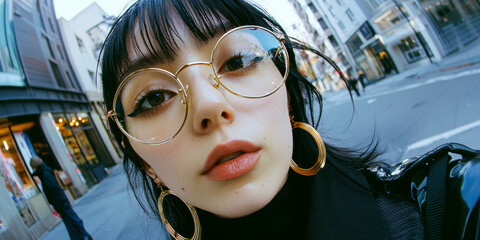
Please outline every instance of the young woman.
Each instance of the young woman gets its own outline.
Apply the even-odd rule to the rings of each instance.
[[[424,239],[423,227],[418,209],[413,202],[387,199],[372,189],[366,179],[357,170],[376,157],[374,146],[363,152],[337,148],[323,142],[315,130],[321,115],[312,109],[321,109],[322,99],[316,89],[300,75],[295,62],[294,48],[308,49],[307,45],[291,40],[280,25],[266,13],[248,2],[237,0],[206,1],[198,0],[140,0],[132,5],[115,23],[105,43],[101,62],[104,95],[111,131],[125,150],[124,166],[136,196],[145,209],[160,218],[173,238],[214,239]]]

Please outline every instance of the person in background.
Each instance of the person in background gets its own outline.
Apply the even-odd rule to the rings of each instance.
[[[360,95],[360,92],[359,92],[357,84],[358,84],[358,80],[354,78],[349,78],[348,81],[348,88],[350,92],[353,90],[359,98]]]
[[[363,71],[360,70],[358,73],[358,77],[357,78],[361,85],[364,93],[365,91],[365,73],[364,75]]]
[[[44,163],[41,158],[35,156],[31,158],[30,165],[34,171],[33,175],[38,177],[41,181],[43,191],[46,196],[49,203],[53,206],[55,210],[61,217],[64,223],[69,235],[71,240],[76,240],[93,239],[90,235],[85,229],[82,221],[75,212],[72,208],[68,199],[63,190],[60,186],[54,173],[53,170]]]

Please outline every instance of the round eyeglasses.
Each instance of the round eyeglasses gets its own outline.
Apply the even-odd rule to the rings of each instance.
[[[289,63],[287,51],[284,44],[284,38],[268,29],[257,26],[242,26],[230,30],[220,37],[214,46],[209,62],[192,62],[181,67],[174,74],[166,70],[158,68],[145,68],[131,73],[124,78],[118,87],[113,100],[113,110],[108,112],[107,117],[112,117],[122,132],[128,137],[145,144],[156,145],[166,143],[175,137],[183,127],[187,118],[189,97],[187,93],[188,85],[184,85],[178,77],[179,73],[188,67],[198,65],[210,66],[214,72],[208,76],[214,88],[222,88],[235,95],[247,98],[261,98],[269,96],[278,90],[284,83],[288,75]]]

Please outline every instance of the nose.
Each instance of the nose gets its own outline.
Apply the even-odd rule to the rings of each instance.
[[[228,100],[225,94],[229,94],[218,84],[216,80],[212,79],[212,74],[209,74],[208,68],[197,66],[188,71],[186,71],[180,79],[188,78],[190,101],[190,108],[193,121],[193,128],[196,132],[204,134],[224,125],[230,124],[234,120],[235,114],[234,108]]]

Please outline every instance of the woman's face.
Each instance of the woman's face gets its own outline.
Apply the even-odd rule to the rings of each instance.
[[[189,67],[181,71],[178,77],[184,86],[188,86],[188,113],[186,121],[178,134],[170,141],[162,145],[150,146],[130,139],[131,146],[147,165],[147,173],[153,178],[155,173],[175,195],[194,206],[223,217],[232,218],[244,216],[259,210],[271,201],[286,181],[289,164],[292,154],[293,141],[289,118],[287,91],[285,85],[268,97],[253,99],[237,96],[220,87],[216,89],[208,75],[213,74],[211,66],[198,65]],[[186,64],[197,61],[209,61],[212,50],[220,35],[205,44],[196,40],[183,24],[175,24],[182,39],[178,39],[179,51],[173,62],[159,63],[153,67],[165,69],[173,73]],[[282,77],[277,69],[265,68],[263,76],[281,81]],[[130,45],[130,54],[134,62],[142,56],[135,53]]]

